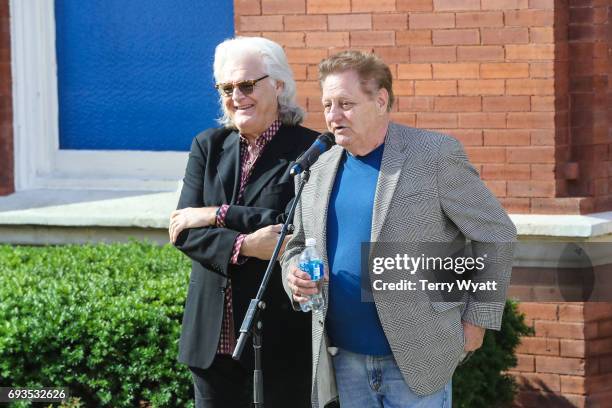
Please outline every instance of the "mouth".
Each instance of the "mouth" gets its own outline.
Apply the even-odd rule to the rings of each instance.
[[[237,111],[242,111],[247,110],[255,106],[253,105],[255,104],[247,104],[249,105],[235,106],[234,105],[234,109]]]
[[[334,126],[333,129],[334,133],[342,131],[343,129],[347,129],[347,127],[343,126]]]

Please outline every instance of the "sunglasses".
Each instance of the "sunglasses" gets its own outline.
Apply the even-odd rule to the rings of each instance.
[[[237,81],[239,82],[222,83],[216,84],[215,87],[221,94],[227,97],[231,97],[233,94],[234,88],[238,88],[242,94],[246,95],[250,95],[254,91],[254,87],[256,83],[268,77],[270,75],[265,75],[260,78],[251,80]]]

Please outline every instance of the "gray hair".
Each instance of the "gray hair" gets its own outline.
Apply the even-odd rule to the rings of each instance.
[[[293,75],[285,54],[281,46],[271,40],[259,37],[238,37],[225,40],[216,47],[213,68],[216,83],[221,83],[224,66],[230,60],[239,56],[250,55],[257,55],[261,57],[265,70],[265,74],[269,75],[270,80],[283,82],[284,86],[278,98],[279,118],[283,124],[296,125],[302,122],[305,116],[304,112],[297,104],[295,100],[296,86]],[[220,103],[222,115],[217,121],[223,126],[231,128],[235,127],[225,109],[222,96],[220,94]]]

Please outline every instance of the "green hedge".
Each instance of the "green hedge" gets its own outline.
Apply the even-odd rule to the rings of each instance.
[[[154,407],[193,407],[190,371],[176,361],[181,318],[189,279],[190,261],[172,246],[158,247],[152,244],[132,242],[128,244],[46,247],[20,247],[0,246],[0,386],[16,386],[32,388],[47,386],[67,386],[79,400],[69,406],[134,407],[147,400]],[[500,374],[517,363],[513,353],[520,336],[529,332],[513,304],[507,303],[502,332],[487,332],[483,348],[456,371],[453,381],[455,407],[488,407],[502,404],[512,400],[515,390],[513,378]]]

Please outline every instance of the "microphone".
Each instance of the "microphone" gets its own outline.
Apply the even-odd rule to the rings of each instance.
[[[300,174],[311,167],[321,154],[330,149],[335,143],[335,137],[333,133],[329,132],[326,132],[319,135],[311,147],[300,156],[290,170],[290,174],[293,176]]]

